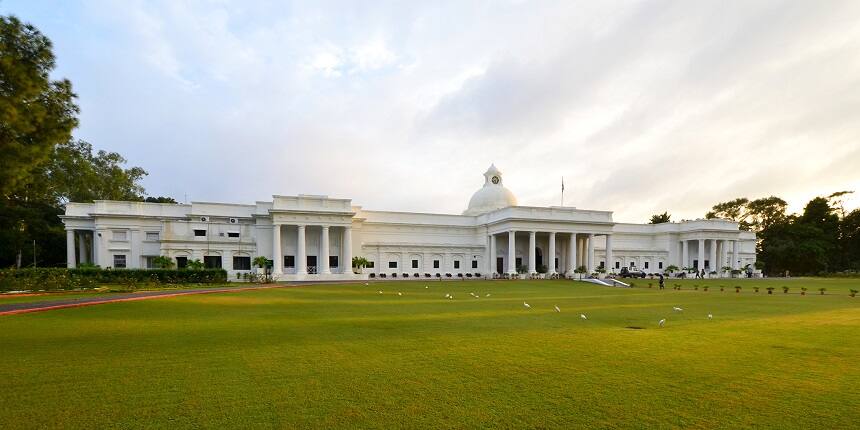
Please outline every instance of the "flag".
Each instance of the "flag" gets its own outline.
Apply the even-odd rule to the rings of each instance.
[[[561,185],[561,191],[564,192],[564,181],[562,176]]]

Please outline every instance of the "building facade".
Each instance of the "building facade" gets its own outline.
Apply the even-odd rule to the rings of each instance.
[[[492,165],[484,174],[484,185],[474,194],[462,215],[366,210],[348,200],[309,195],[279,196],[250,205],[196,202],[184,205],[121,201],[96,201],[92,203],[69,203],[62,218],[67,232],[67,251],[69,268],[83,262],[111,268],[152,268],[158,255],[174,259],[180,268],[192,260],[199,260],[207,266],[225,268],[234,280],[237,274],[253,271],[251,263],[258,255],[272,260],[272,270],[277,279],[286,281],[359,279],[371,275],[426,276],[512,274],[519,272],[570,275],[582,265],[590,272],[600,267],[616,274],[623,267],[659,274],[670,266],[689,267],[725,275],[723,268],[739,269],[755,263],[755,233],[739,230],[737,223],[725,220],[698,220],[657,224],[614,223],[611,212],[563,207],[539,207],[519,206],[514,195],[503,184],[501,172]],[[356,275],[350,265],[354,255],[367,259],[371,265]]]

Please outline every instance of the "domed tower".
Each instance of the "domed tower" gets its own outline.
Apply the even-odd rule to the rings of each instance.
[[[483,187],[476,191],[470,199],[468,207],[463,213],[463,215],[477,215],[489,212],[498,209],[517,205],[517,200],[513,193],[503,186],[502,177],[501,172],[492,164],[484,174],[485,180]]]

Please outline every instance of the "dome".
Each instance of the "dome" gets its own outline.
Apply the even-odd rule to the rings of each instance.
[[[503,186],[501,172],[492,164],[489,169],[484,173],[485,181],[483,187],[476,191],[470,199],[468,207],[463,213],[465,215],[477,215],[489,212],[498,209],[517,205],[517,200],[513,193]]]

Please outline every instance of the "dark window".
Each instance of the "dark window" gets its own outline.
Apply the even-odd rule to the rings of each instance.
[[[521,265],[522,267],[522,259],[521,257],[517,257],[515,260],[515,265],[518,269]]]
[[[473,260],[472,263],[472,267],[473,269],[477,269],[478,267],[478,262],[477,260]]]
[[[434,260],[433,263],[433,268],[437,268],[437,270],[440,266],[440,261],[438,260]]]
[[[663,269],[663,262],[658,262],[658,267],[659,269]]]
[[[554,266],[557,270],[559,267],[559,258],[555,257],[557,258],[554,258]]]
[[[339,260],[338,256],[329,256],[329,266],[332,268],[339,267]]]
[[[605,267],[605,263],[604,261],[600,261],[599,264],[599,268],[603,268]]]
[[[630,262],[629,265],[630,268],[634,268],[634,262]]]
[[[620,263],[621,262],[617,261],[615,263],[615,268],[618,269],[620,268]]]
[[[649,269],[649,262],[645,261],[647,262],[644,262],[644,269]]]
[[[413,259],[412,262],[412,268],[418,268],[418,261],[417,259]]]
[[[459,260],[455,260],[454,263],[454,269],[459,269],[460,267],[460,262]]]
[[[177,268],[181,269],[187,267],[188,258],[184,256],[180,256],[176,257],[176,262]]]
[[[240,233],[238,232],[228,232],[228,237],[233,238],[238,238],[240,237]]]
[[[198,237],[202,237],[206,236],[206,230],[202,229],[195,229],[194,232],[194,236]]]
[[[374,268],[375,266],[375,262],[373,261],[369,261],[367,264],[367,268]]]
[[[395,261],[391,261],[388,263],[388,267],[391,268],[397,268],[397,262]]]
[[[233,270],[251,270],[251,260],[249,256],[233,256]]]
[[[710,268],[710,262],[709,260],[705,260],[704,263],[704,267],[706,268]]]
[[[286,255],[288,256],[284,256],[284,267],[289,268],[294,268],[295,266],[295,256],[291,255]]]
[[[204,256],[204,267],[208,269],[221,268],[222,266],[221,256]]]
[[[113,267],[116,268],[126,268],[126,255],[114,255],[113,260]]]
[[[693,262],[693,268],[698,269],[699,267],[699,261],[696,259],[694,259]]]

